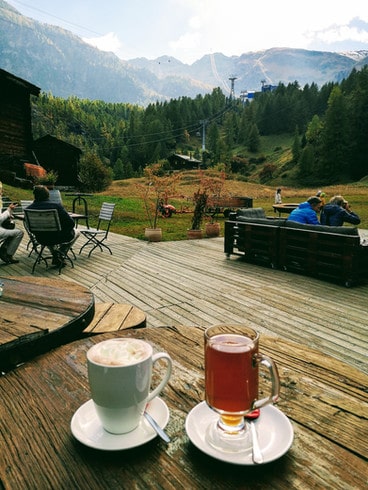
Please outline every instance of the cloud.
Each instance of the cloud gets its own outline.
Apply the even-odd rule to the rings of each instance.
[[[184,51],[189,50],[191,51],[198,46],[200,39],[200,34],[195,32],[187,32],[179,37],[177,40],[169,42],[169,47],[175,51]]]
[[[105,35],[100,37],[90,38],[82,38],[85,42],[97,48],[102,51],[106,51],[116,53],[118,52],[122,45],[117,35],[113,32],[110,32]]]
[[[349,22],[339,25],[335,24],[327,27],[321,30],[309,32],[307,37],[312,45],[324,46],[328,48],[336,45],[337,47],[343,43],[353,45],[353,43],[364,45],[368,45],[368,23],[357,17],[356,17]]]
[[[345,4],[331,6],[318,0],[310,0],[301,13],[300,4],[294,0],[281,0],[277,2],[257,2],[249,6],[242,0],[233,0],[230,4],[220,0],[172,0],[177,8],[185,6],[187,15],[178,15],[172,21],[176,27],[176,31],[167,44],[169,54],[187,62],[192,62],[207,53],[220,52],[228,56],[275,47],[285,47],[309,49],[333,50],[340,50],[344,42],[367,45],[368,0],[350,0],[348,9]]]
[[[7,0],[23,12],[41,20],[64,25],[89,43],[101,50],[112,52],[123,59],[146,57],[152,59],[164,55],[175,57],[186,63],[192,63],[206,54],[220,52],[228,56],[277,47],[339,51],[348,49],[368,49],[368,0],[349,0],[349,4],[338,2],[333,3],[319,0],[309,0],[306,4],[292,0],[265,1],[249,3],[242,0],[233,0],[229,2],[222,0],[166,0],[123,2],[119,0],[110,0],[106,9],[107,2],[96,0],[64,0],[60,2],[48,2],[44,0],[33,0],[31,6],[19,8],[19,1]],[[53,13],[48,13],[43,9],[49,9]],[[86,11],[86,3],[91,5]],[[67,15],[68,21],[63,20]]]

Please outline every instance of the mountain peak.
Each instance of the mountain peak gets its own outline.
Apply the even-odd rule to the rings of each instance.
[[[183,63],[179,60],[165,55],[153,60],[141,57],[124,61],[119,59],[115,54],[101,51],[88,44],[79,37],[66,30],[35,21],[22,15],[5,1],[0,0],[0,19],[2,27],[2,34],[0,40],[0,50],[1,68],[18,76],[41,88],[42,90],[64,98],[71,96],[89,99],[99,99],[109,102],[124,102],[142,105],[152,102],[185,96],[194,98],[199,94],[210,93],[214,88],[221,87],[226,93],[229,89],[229,77],[236,72],[235,94],[245,90],[259,90],[263,78],[275,85],[281,82],[287,84],[297,81],[301,85],[315,83],[320,86],[329,82],[338,82],[364,61],[368,52],[331,53],[287,48],[271,48],[261,51],[244,53],[240,56],[227,56],[221,53],[212,53],[204,56],[191,65]]]

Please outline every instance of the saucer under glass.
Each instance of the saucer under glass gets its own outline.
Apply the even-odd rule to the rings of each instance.
[[[211,422],[207,427],[205,434],[205,438],[208,443],[217,450],[232,453],[246,453],[251,451],[252,447],[251,436],[246,424],[244,422],[244,417],[241,417],[238,425],[225,425],[220,417],[219,418]]]

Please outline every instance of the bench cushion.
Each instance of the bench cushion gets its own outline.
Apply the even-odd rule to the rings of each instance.
[[[261,224],[271,226],[284,226],[285,222],[286,222],[286,218],[260,218],[254,217],[238,216],[236,220],[239,222],[243,222],[253,224]]]
[[[260,207],[256,208],[244,208],[238,209],[236,213],[237,217],[237,218],[241,216],[245,217],[260,218],[265,218],[266,216],[264,209]]]
[[[312,224],[304,224],[289,220],[287,220],[284,226],[288,228],[301,229],[315,231],[331,233],[343,235],[348,235],[355,236],[359,235],[358,228],[353,227],[335,226],[314,225]]]

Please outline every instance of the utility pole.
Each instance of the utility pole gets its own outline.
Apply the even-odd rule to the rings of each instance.
[[[232,76],[230,77],[229,78],[229,79],[231,82],[230,100],[230,101],[236,98],[235,97],[234,83],[237,78],[238,77]]]
[[[202,151],[205,151],[206,148],[205,147],[206,136],[205,129],[208,122],[208,120],[206,119],[204,120],[200,120],[200,122],[202,125]]]
[[[240,97],[241,100],[243,105],[245,104],[245,100],[247,99],[247,94],[248,94],[247,90],[243,90],[242,92],[241,90]]]

